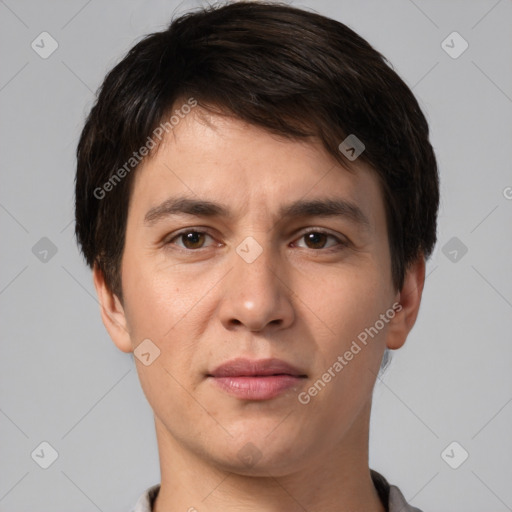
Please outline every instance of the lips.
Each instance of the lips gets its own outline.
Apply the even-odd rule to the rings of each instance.
[[[306,377],[306,375],[298,369],[290,364],[278,359],[252,360],[241,358],[237,358],[222,364],[212,371],[208,376],[219,377],[259,377],[277,375],[289,375],[295,377]]]
[[[297,389],[303,385],[303,379],[307,378],[307,374],[290,364],[278,359],[254,360],[239,358],[220,365],[207,376],[218,388],[232,396],[246,400],[268,400],[283,394],[287,391]]]

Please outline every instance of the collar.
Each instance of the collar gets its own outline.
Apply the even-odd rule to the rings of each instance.
[[[370,469],[371,477],[380,499],[384,506],[387,512],[422,512],[421,510],[408,504],[399,488],[397,486],[389,484],[385,477],[381,474],[374,470]],[[160,489],[160,484],[156,484],[147,489],[139,499],[132,512],[152,512],[154,503]]]

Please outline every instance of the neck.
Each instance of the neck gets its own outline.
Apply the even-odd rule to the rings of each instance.
[[[242,474],[224,469],[187,449],[173,437],[161,422],[155,416],[155,423],[160,456],[161,487],[153,508],[153,512],[176,512],[180,511],[197,512],[280,512],[284,510],[291,512],[347,512],[355,510],[364,510],[370,512],[385,512],[386,508],[382,504],[371,478],[368,462],[368,445],[370,403],[346,434],[341,442],[327,453],[321,452],[305,461],[303,466],[279,476],[273,475],[271,468],[261,469],[257,475]]]

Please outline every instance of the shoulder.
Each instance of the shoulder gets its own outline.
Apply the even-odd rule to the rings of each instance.
[[[376,489],[382,502],[386,506],[387,512],[422,512],[421,510],[409,504],[398,487],[389,483],[386,478],[375,470],[370,469],[371,476]]]
[[[156,498],[160,489],[160,484],[156,484],[146,490],[140,497],[135,506],[130,512],[152,512],[153,505]]]
[[[371,469],[371,476],[380,498],[387,508],[387,512],[422,512],[421,510],[409,504],[398,487],[389,483],[385,477],[376,471]],[[152,507],[160,489],[160,484],[156,484],[149,488],[142,494],[131,512],[152,512]]]

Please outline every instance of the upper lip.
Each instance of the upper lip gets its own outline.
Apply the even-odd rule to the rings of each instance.
[[[252,360],[244,358],[236,358],[222,364],[215,368],[208,376],[219,377],[259,376],[282,375],[288,375],[300,377],[306,377],[304,373],[292,365],[284,361],[275,358],[260,360]]]

